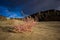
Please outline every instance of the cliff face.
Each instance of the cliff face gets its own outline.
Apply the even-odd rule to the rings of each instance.
[[[32,18],[38,21],[60,21],[60,11],[58,10],[46,10],[48,11],[44,11],[36,13],[32,15],[30,15]]]

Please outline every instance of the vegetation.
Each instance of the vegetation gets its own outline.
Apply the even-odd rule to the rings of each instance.
[[[31,32],[32,31],[32,27],[36,25],[36,23],[32,18],[28,18],[23,20],[12,19],[8,19],[4,21],[0,21],[1,22],[0,25],[1,27],[1,25],[9,27],[7,28],[9,31],[18,32],[27,32],[25,31]]]

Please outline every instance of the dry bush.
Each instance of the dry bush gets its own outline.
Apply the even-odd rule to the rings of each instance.
[[[16,28],[12,31],[17,32],[27,32],[25,31],[31,32],[32,30],[32,26],[33,28],[36,24],[36,23],[32,18],[28,18],[27,16],[27,18],[21,21],[17,20],[13,20],[14,22],[14,26],[12,27]]]

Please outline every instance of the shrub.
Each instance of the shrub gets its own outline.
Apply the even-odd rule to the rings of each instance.
[[[36,25],[36,22],[31,18],[26,18],[28,19],[24,19],[23,23],[19,23],[19,21],[15,22],[17,21],[14,21],[14,27],[13,25],[14,29],[13,31],[18,32],[27,32],[25,31],[31,32],[32,31],[32,27]]]

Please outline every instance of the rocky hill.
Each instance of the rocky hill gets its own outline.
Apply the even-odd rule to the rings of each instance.
[[[30,15],[32,18],[38,21],[60,21],[60,11],[59,10],[55,10],[51,9],[53,10],[49,10],[38,12],[32,15]]]

